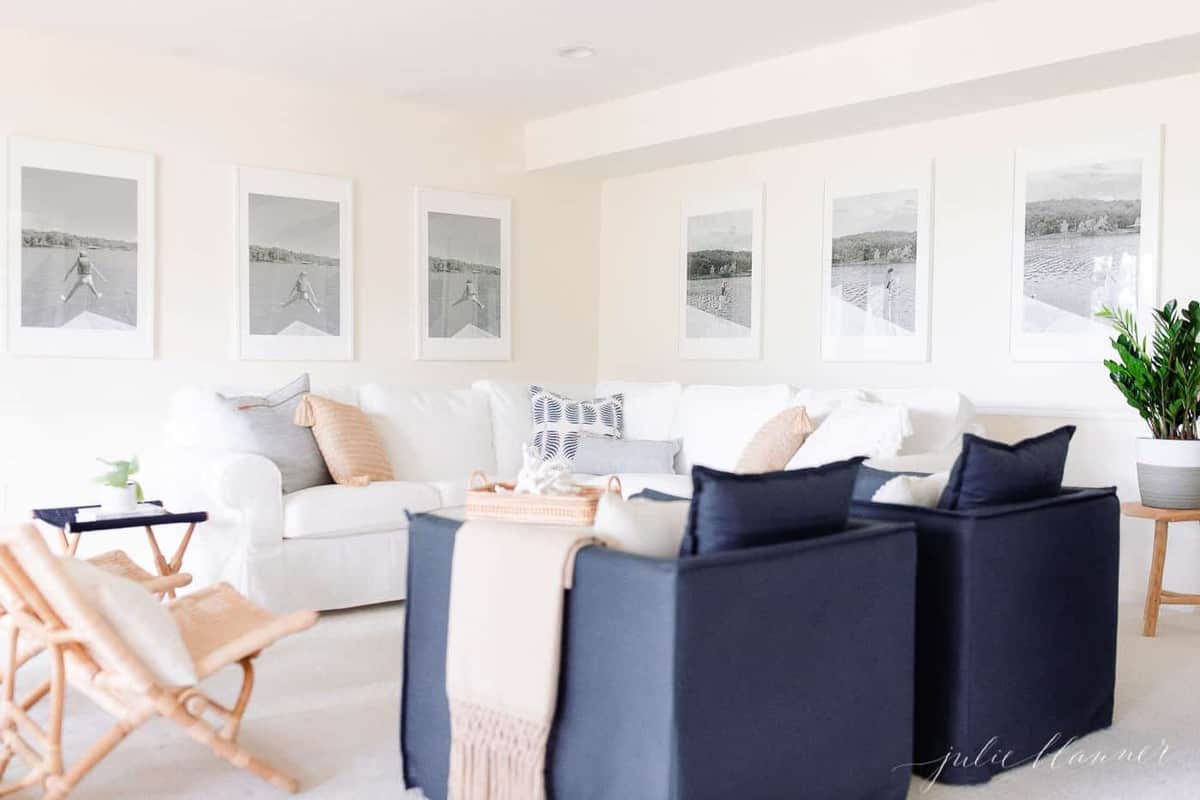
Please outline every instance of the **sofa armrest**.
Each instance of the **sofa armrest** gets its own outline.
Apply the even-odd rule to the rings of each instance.
[[[247,545],[278,543],[283,538],[283,514],[280,471],[272,461],[258,454],[180,447],[162,447],[141,453],[142,476],[147,494],[163,500],[169,508],[206,510],[213,522],[239,528]]]

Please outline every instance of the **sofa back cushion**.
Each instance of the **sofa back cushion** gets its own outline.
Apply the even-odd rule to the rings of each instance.
[[[846,527],[853,489],[862,458],[848,460],[806,469],[757,474],[736,474],[700,467],[693,468],[693,494],[686,533],[680,555],[694,555],[783,543],[839,532]]]
[[[898,388],[874,390],[869,392],[869,399],[880,403],[903,406],[907,410],[911,426],[911,434],[906,437],[898,455],[907,455],[942,451],[956,444],[961,436],[974,422],[976,414],[973,404],[964,396],[954,389],[936,388]]]
[[[683,387],[678,383],[657,383],[626,381],[601,381],[596,388],[596,396],[606,396],[620,393],[623,397],[624,424],[623,437],[629,439],[652,441],[666,441],[676,436],[676,423]]]
[[[767,421],[789,407],[793,392],[789,385],[733,386],[693,385],[682,390],[676,433],[682,440],[682,448],[677,469],[684,473],[697,465],[725,471],[733,471],[742,453],[756,433]]]
[[[424,390],[377,384],[366,384],[360,391],[361,406],[371,419],[382,438],[396,481],[459,480],[465,484],[471,472],[478,469],[490,475],[496,473],[496,458],[493,444],[491,412],[486,394],[469,389],[453,390]]]

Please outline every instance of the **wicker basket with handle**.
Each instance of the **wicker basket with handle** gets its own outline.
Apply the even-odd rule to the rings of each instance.
[[[619,478],[611,476],[606,487],[581,486],[577,495],[537,495],[512,493],[515,484],[490,482],[482,472],[476,471],[470,476],[466,498],[465,512],[468,519],[486,519],[512,522],[557,524],[562,525],[589,526],[593,524],[599,499],[608,491],[622,492]],[[498,488],[508,490],[498,492]]]

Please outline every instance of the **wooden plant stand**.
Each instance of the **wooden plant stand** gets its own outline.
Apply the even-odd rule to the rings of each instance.
[[[1200,521],[1200,509],[1161,509],[1130,502],[1122,504],[1122,515],[1153,520],[1155,524],[1154,544],[1144,613],[1143,636],[1155,637],[1160,605],[1200,605],[1200,594],[1189,594],[1167,591],[1162,588],[1168,537],[1168,527],[1170,523]]]

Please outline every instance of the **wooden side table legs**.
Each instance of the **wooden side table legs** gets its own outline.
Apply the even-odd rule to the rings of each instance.
[[[1160,519],[1155,521],[1155,535],[1147,594],[1145,603],[1143,635],[1147,637],[1155,637],[1160,605],[1162,598],[1162,585],[1168,537],[1168,521]]]
[[[153,530],[149,524],[144,527],[152,552],[158,574],[163,577],[167,577],[176,574],[180,571],[184,557],[195,527],[195,523],[189,523],[187,529],[170,561],[166,559],[160,548]],[[176,596],[174,588],[166,590],[167,596],[173,600]]]

